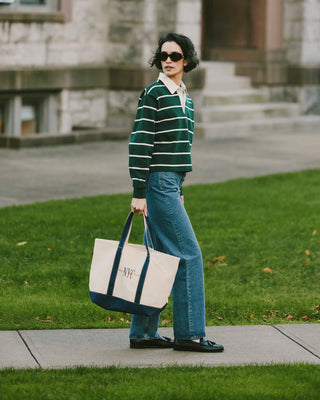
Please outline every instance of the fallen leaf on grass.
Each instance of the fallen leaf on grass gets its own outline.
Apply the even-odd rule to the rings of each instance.
[[[125,322],[126,324],[130,324],[130,321],[128,320],[123,319],[125,318],[120,318],[120,319],[121,322]]]
[[[309,319],[307,315],[305,316],[303,316],[302,319],[306,321],[310,320]]]
[[[162,321],[162,325],[163,325],[167,324],[171,322],[171,319],[167,318]]]
[[[26,243],[28,242],[25,241],[17,243],[17,246],[22,246],[28,244]]]
[[[275,311],[271,310],[270,311],[268,314],[269,319],[271,317],[276,317],[277,316],[277,312],[279,311]]]
[[[218,262],[222,261],[226,259],[226,256],[217,256],[219,257],[215,257],[211,260],[214,262]]]
[[[320,304],[315,307],[317,308],[315,309],[320,310]]]
[[[313,232],[313,235],[316,235],[317,233],[317,231],[315,229]]]
[[[305,250],[305,254],[308,255],[310,255],[310,250]]]
[[[53,322],[51,320],[51,316],[46,316],[46,319],[44,320],[40,319],[40,318],[38,315],[36,318],[37,321],[47,323],[49,323]]]
[[[264,268],[264,272],[272,274],[274,271],[272,269],[268,268]]]
[[[221,266],[225,266],[229,264],[223,263],[224,260],[226,260],[226,256],[219,256],[217,257],[212,258],[211,262],[207,265],[210,267],[213,267],[214,265]]]
[[[286,319],[288,320],[292,320],[294,317],[292,315],[288,315]]]

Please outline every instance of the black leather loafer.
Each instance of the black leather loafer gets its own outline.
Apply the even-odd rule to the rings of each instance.
[[[217,344],[215,342],[204,339],[200,339],[200,342],[195,342],[191,340],[180,340],[176,339],[174,342],[174,350],[183,351],[204,352],[221,352],[225,351],[223,345]]]
[[[159,337],[152,339],[130,339],[130,348],[135,349],[159,348],[162,349],[169,348],[173,348],[175,342],[171,339],[166,337],[159,336]]]

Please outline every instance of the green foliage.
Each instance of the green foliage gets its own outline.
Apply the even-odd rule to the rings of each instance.
[[[289,365],[203,368],[205,367],[172,367],[153,369],[136,369],[130,368],[118,369],[114,367],[102,369],[94,368],[81,368],[58,370],[13,370],[9,369],[0,371],[0,388],[2,400],[36,400],[47,399],[89,400],[93,399],[106,400],[151,400],[191,400],[195,399],[204,400],[246,400],[250,399],[269,400],[318,400],[319,396],[320,374],[320,366],[299,364]]]
[[[185,204],[203,252],[206,292],[207,325],[267,324],[297,322],[319,322],[319,317],[320,245],[320,171],[315,170],[289,174],[283,174],[251,179],[241,179],[218,184],[189,186],[184,187]],[[108,312],[92,304],[88,292],[88,280],[93,246],[95,237],[118,240],[130,206],[130,195],[111,195],[42,203],[0,209],[0,329],[91,328],[104,328],[127,327],[131,317],[117,313]],[[170,301],[161,318],[163,325],[170,325],[172,318],[172,306]],[[131,237],[132,242],[142,241],[142,220],[139,227],[134,227]]]

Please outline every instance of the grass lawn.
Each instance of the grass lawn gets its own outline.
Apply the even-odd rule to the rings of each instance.
[[[203,252],[206,292],[207,325],[271,324],[280,323],[317,323],[320,319],[319,309],[320,299],[319,285],[320,277],[320,170],[314,170],[296,173],[275,175],[250,179],[240,179],[217,184],[184,187],[186,206]],[[104,311],[91,303],[88,291],[88,279],[93,246],[95,237],[118,240],[128,213],[131,199],[129,194],[95,197],[4,208],[0,210],[0,329],[91,328],[129,327],[130,316]],[[171,325],[172,309],[170,301],[161,318],[163,326]],[[140,241],[142,234],[142,222],[131,234],[131,241]]]
[[[319,400],[320,372],[320,366],[299,365],[290,365],[233,367],[226,368],[222,367],[211,368],[193,367],[171,367],[159,369],[118,369],[113,367],[105,369],[89,368],[82,368],[59,370],[6,370],[0,371],[0,388],[2,400],[34,400],[44,399],[60,400],[58,399],[75,400],[107,399],[114,400],[195,400],[249,400],[253,399],[262,400]]]

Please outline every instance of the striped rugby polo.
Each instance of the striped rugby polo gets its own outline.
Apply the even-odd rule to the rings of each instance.
[[[194,123],[194,111],[192,99],[187,93],[186,97],[185,110],[183,111],[179,95],[176,91],[172,93],[160,78],[164,75],[160,74],[159,78],[145,89],[140,96],[135,120],[129,144],[129,170],[133,185],[133,197],[138,198],[145,198],[146,194],[146,183],[150,173],[162,171],[179,172],[187,172],[192,170],[191,153],[190,154],[193,139]]]

